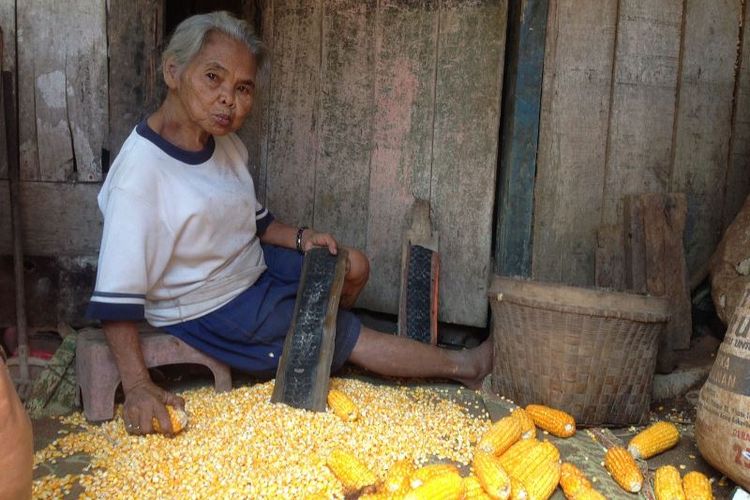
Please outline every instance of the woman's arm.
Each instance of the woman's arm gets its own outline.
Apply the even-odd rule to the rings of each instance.
[[[278,221],[273,220],[260,237],[261,242],[292,249],[297,249],[297,237],[298,229]],[[319,233],[312,229],[308,228],[302,232],[301,236],[302,250],[306,252],[312,247],[319,246],[328,247],[331,254],[336,255],[338,245],[333,236],[327,233]]]
[[[105,321],[103,325],[106,338],[115,359],[122,382],[125,399],[123,415],[127,431],[132,434],[147,434],[153,432],[152,418],[156,417],[165,433],[171,434],[171,424],[165,405],[184,407],[184,400],[156,386],[152,381],[145,363],[139,340],[139,334],[136,324],[130,321]]]

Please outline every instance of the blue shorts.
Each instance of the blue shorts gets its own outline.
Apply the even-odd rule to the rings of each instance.
[[[206,354],[239,370],[261,377],[271,377],[275,376],[284,341],[292,320],[304,257],[295,251],[269,245],[262,245],[267,269],[254,284],[231,301],[220,308],[196,319],[161,328]],[[331,370],[335,371],[341,368],[349,357],[359,336],[361,323],[351,311],[339,309],[337,319],[335,347]]]

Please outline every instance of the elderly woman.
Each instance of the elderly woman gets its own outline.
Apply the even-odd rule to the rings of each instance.
[[[247,165],[248,152],[235,134],[253,106],[261,44],[248,25],[224,11],[187,18],[177,28],[163,54],[163,75],[169,92],[160,108],[135,127],[115,160],[97,199],[105,218],[96,285],[88,311],[89,317],[100,319],[119,369],[125,394],[124,419],[130,433],[151,433],[153,416],[168,434],[171,428],[164,404],[182,406],[184,400],[156,386],[150,379],[139,344],[136,322],[143,319],[230,366],[260,376],[273,376],[292,317],[304,251],[319,245],[336,254],[339,245],[332,235],[282,223],[257,201]],[[473,350],[450,351],[367,329],[350,310],[368,279],[369,265],[364,254],[351,248],[337,322],[333,372],[348,361],[381,375],[450,378],[475,388],[489,371],[491,350],[488,342]]]

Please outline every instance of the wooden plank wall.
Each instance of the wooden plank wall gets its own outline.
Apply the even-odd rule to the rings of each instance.
[[[416,197],[431,200],[434,221],[441,234],[441,320],[483,327],[486,321],[486,290],[490,269],[490,251],[507,2],[494,0],[334,0],[273,0],[263,14],[265,27],[270,9],[272,20],[263,37],[271,53],[269,109],[265,140],[267,152],[257,178],[266,180],[259,190],[265,193],[267,206],[282,220],[334,232],[343,244],[364,249],[371,258],[371,278],[360,304],[375,311],[397,312],[401,232],[406,212]],[[251,149],[260,150],[263,145],[251,145]]]
[[[0,40],[0,46],[2,46],[2,56],[0,63],[2,71],[9,71],[15,74],[16,60],[16,37],[15,14],[15,0],[0,0],[0,30],[2,34],[2,40]],[[7,179],[8,177],[6,150],[6,136],[3,99],[0,93],[0,179]]]
[[[743,0],[723,0],[707,3],[700,0],[550,0],[536,187],[532,275],[539,279],[582,285],[594,284],[598,228],[604,228],[602,234],[611,234],[612,228],[623,226],[623,196],[644,192],[686,192],[689,209],[685,241],[689,271],[697,274],[710,256],[723,230],[737,211],[750,186],[750,134],[747,122],[750,88],[747,75],[750,71],[742,20],[747,15]]]

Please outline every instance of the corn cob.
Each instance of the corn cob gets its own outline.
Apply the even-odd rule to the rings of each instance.
[[[626,491],[633,493],[639,492],[642,486],[643,481],[643,477],[634,459],[626,449],[618,445],[607,450],[604,459],[604,463],[606,468],[610,473],[613,479]]]
[[[342,391],[336,389],[332,389],[328,391],[327,401],[329,406],[336,415],[343,420],[349,422],[357,420],[358,414],[357,407],[349,397]]]
[[[335,449],[330,455],[326,464],[331,471],[342,484],[346,493],[353,493],[373,485],[377,482],[377,478],[373,472],[353,455],[340,449]]]
[[[653,424],[642,431],[632,438],[628,446],[628,451],[636,458],[648,459],[675,446],[679,440],[679,432],[676,426],[669,422],[662,421]]]
[[[686,500],[679,471],[673,465],[665,465],[658,468],[655,473],[654,484],[654,490],[657,500]]]
[[[605,496],[597,490],[591,488],[589,489],[585,489],[578,492],[575,496],[570,498],[570,500],[607,500]]]
[[[541,405],[535,405],[531,404],[526,407],[526,411],[537,426],[558,437],[566,438],[574,435],[576,430],[575,421],[571,415],[561,410],[556,409]]]
[[[462,477],[456,472],[447,472],[440,475],[433,477],[420,486],[408,493],[403,500],[459,500],[463,496],[464,488],[464,482]]]
[[[525,456],[536,446],[540,443],[537,439],[529,439],[523,440],[517,442],[513,445],[504,453],[500,457],[501,465],[505,468],[519,460],[520,458]]]
[[[697,471],[693,471],[686,474],[683,478],[683,488],[685,495],[688,500],[713,500],[713,497],[711,485],[707,477],[703,474]]]
[[[510,475],[511,493],[510,500],[528,500],[528,494],[524,485],[516,478]]]
[[[521,439],[527,439],[536,437],[536,427],[533,420],[525,410],[521,407],[517,407],[512,411],[511,416],[519,422],[521,429]]]
[[[404,489],[410,488],[409,477],[417,470],[412,460],[408,459],[404,459],[396,462],[389,470],[384,481],[383,487],[387,492],[394,493]]]
[[[493,424],[482,437],[479,442],[478,447],[480,451],[492,454],[499,455],[503,453],[513,444],[518,441],[521,435],[521,428],[518,420],[510,416],[499,419]]]
[[[491,498],[484,490],[482,486],[477,477],[473,475],[470,475],[464,478],[464,493],[463,500],[491,500]]]
[[[412,473],[409,478],[409,483],[412,489],[420,486],[435,477],[448,473],[459,473],[458,469],[454,464],[442,463],[440,464],[432,464],[421,467]]]
[[[534,473],[528,476],[523,482],[527,495],[528,500],[547,500],[554,492],[560,480],[560,463],[556,460],[547,463],[536,469]]]
[[[479,451],[477,451],[474,456],[472,465],[474,473],[485,491],[491,498],[505,500],[510,496],[511,490],[510,478],[500,463],[499,459],[493,455]]]
[[[548,441],[540,442],[537,441],[535,446],[530,449],[527,453],[512,460],[500,458],[503,467],[509,475],[519,480],[528,489],[527,479],[534,477],[540,474],[542,470],[552,466],[551,464],[557,464],[560,458],[559,450],[553,444]]]
[[[188,417],[184,409],[176,408],[170,405],[166,405],[167,410],[172,429],[172,434],[179,434],[187,425],[188,421]],[[157,418],[153,417],[152,420],[152,426],[156,432],[161,433],[162,431],[161,426]]]
[[[560,484],[567,499],[572,499],[580,490],[590,489],[592,485],[582,472],[574,465],[568,462],[564,462],[561,467],[561,475]]]

